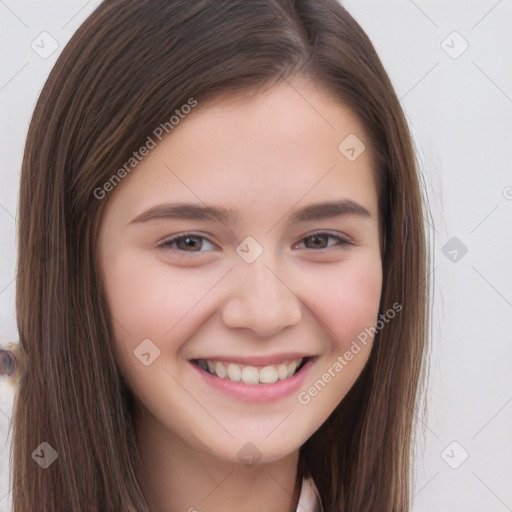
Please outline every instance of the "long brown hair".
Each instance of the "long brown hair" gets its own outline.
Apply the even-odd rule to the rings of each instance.
[[[117,365],[112,347],[113,329],[97,267],[97,235],[107,198],[99,199],[93,194],[144,144],[156,128],[192,97],[200,104],[231,93],[257,91],[295,76],[307,76],[352,109],[368,133],[375,162],[380,214],[384,227],[383,280],[380,313],[389,310],[395,302],[403,306],[400,316],[376,334],[370,358],[355,385],[324,424],[301,448],[301,461],[312,472],[327,512],[401,512],[409,509],[409,484],[414,410],[422,373],[428,329],[429,286],[424,204],[412,141],[398,98],[368,37],[345,9],[334,0],[105,0],[84,22],[61,53],[41,93],[30,124],[22,166],[19,206],[18,258],[16,304],[22,371],[17,382],[14,405],[11,480],[13,512],[100,511],[144,512],[149,510],[138,476],[140,460],[132,423],[133,398]],[[47,442],[59,457],[44,470],[36,461],[35,450],[48,449]]]

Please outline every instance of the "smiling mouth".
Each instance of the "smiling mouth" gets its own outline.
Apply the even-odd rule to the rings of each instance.
[[[279,364],[268,365],[261,367],[218,361],[202,359],[193,360],[192,362],[211,375],[224,379],[247,384],[272,384],[282,380],[285,380],[295,376],[312,357],[305,357],[282,362]]]

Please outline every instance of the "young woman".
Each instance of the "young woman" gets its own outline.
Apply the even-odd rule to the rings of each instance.
[[[411,138],[396,95],[370,41],[350,15],[334,0],[105,0],[82,25],[61,54],[41,94],[29,130],[21,175],[17,293],[20,368],[13,411],[12,511],[142,511],[391,512],[408,510],[413,414],[423,366],[427,332],[428,268],[422,196]]]

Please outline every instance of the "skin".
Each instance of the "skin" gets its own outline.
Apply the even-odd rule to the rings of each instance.
[[[357,335],[377,320],[382,281],[378,204],[369,140],[362,126],[347,107],[308,81],[284,82],[252,97],[226,97],[221,101],[197,106],[110,194],[100,229],[99,251],[101,272],[115,333],[114,345],[120,367],[136,399],[135,426],[144,469],[142,477],[152,511],[295,511],[300,489],[295,487],[299,448],[324,422],[353,385],[368,359],[373,339],[307,404],[298,403],[298,391],[271,403],[253,403],[228,396],[204,383],[188,359],[215,354],[247,357],[297,351],[318,356],[299,392],[309,389],[346,352]],[[213,220],[161,219],[143,223],[130,223],[137,216],[156,204],[181,201],[238,208],[241,220],[236,226]],[[367,209],[372,217],[346,216],[292,224],[289,216],[299,208],[319,201],[350,199]],[[368,148],[354,161],[349,161],[337,147],[350,134],[356,134]],[[261,245],[263,253],[250,265],[236,253],[236,247],[249,235]],[[161,354],[147,367],[133,353],[144,339],[151,339]],[[243,465],[236,454],[248,442],[255,444],[261,458],[252,466]],[[182,241],[164,249],[157,246],[172,236],[190,233],[203,236],[188,247]],[[336,237],[316,241],[308,237],[320,229],[353,241],[355,245],[340,246]]]

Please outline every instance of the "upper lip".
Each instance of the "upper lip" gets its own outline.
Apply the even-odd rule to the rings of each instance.
[[[251,357],[235,356],[214,355],[206,357],[207,356],[193,358],[190,360],[209,360],[230,363],[239,363],[243,365],[263,366],[283,363],[285,361],[292,361],[301,358],[313,357],[312,355],[303,353],[290,352],[265,356],[255,356]]]

